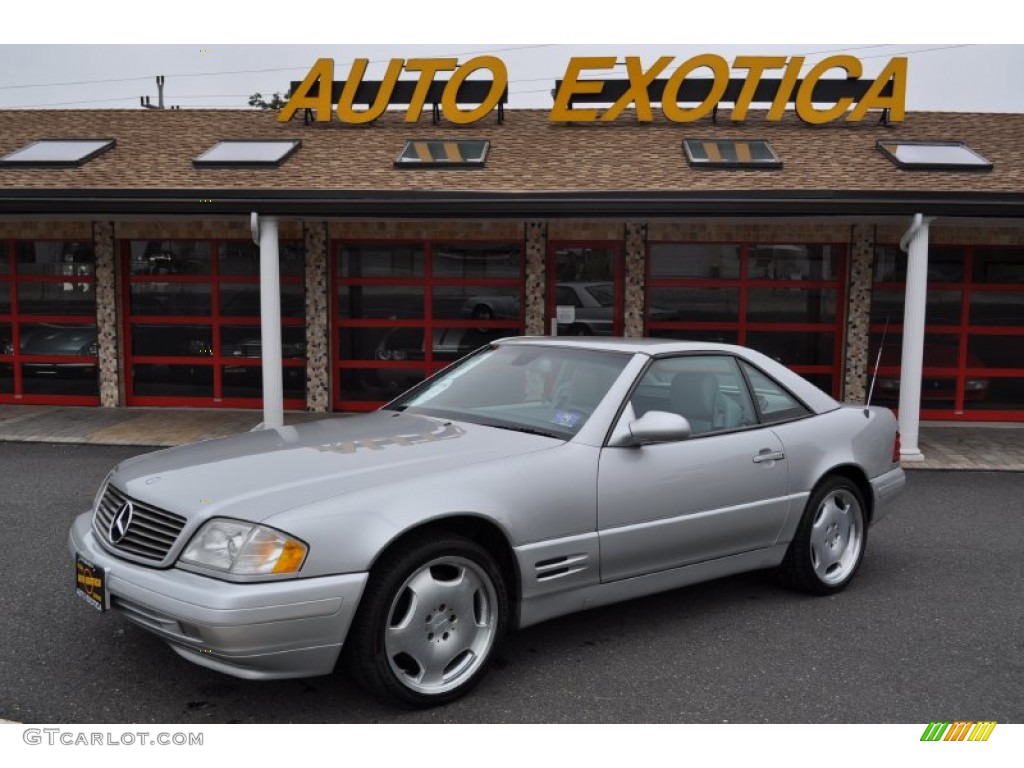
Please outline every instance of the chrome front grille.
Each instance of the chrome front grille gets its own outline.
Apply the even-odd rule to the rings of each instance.
[[[104,544],[132,559],[158,563],[166,558],[185,525],[187,518],[128,497],[109,483],[96,508],[93,520],[94,531]],[[133,507],[132,519],[124,536],[116,544],[111,540],[110,533],[111,523],[119,510],[129,501]]]

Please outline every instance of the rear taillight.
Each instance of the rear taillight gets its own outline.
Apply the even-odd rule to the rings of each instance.
[[[901,444],[899,431],[897,430],[894,439],[892,457],[892,462],[895,464],[900,462],[901,456]]]

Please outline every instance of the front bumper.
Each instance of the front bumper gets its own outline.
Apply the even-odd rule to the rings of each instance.
[[[892,501],[904,488],[906,481],[904,470],[898,467],[874,478],[870,481],[874,498],[872,520],[872,524],[877,523],[889,513],[892,507]]]
[[[227,582],[178,569],[158,569],[141,566],[112,556],[95,538],[91,525],[92,513],[82,514],[75,520],[69,534],[69,549],[105,570],[108,607],[167,641],[178,654],[200,665],[247,679],[272,679],[320,675],[332,672],[369,574],[363,573],[256,583]]]

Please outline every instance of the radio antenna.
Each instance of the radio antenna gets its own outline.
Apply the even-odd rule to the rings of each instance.
[[[865,415],[868,415],[871,402],[877,378],[880,365],[880,361],[884,347],[889,322],[889,318],[887,317],[884,325],[882,337],[879,347],[868,395],[864,408]]]

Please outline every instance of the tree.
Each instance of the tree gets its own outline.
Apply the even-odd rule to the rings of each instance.
[[[287,101],[287,96],[277,92],[273,93],[269,98],[265,98],[258,92],[251,95],[248,100],[249,106],[265,110],[272,110],[277,111],[281,109]]]

